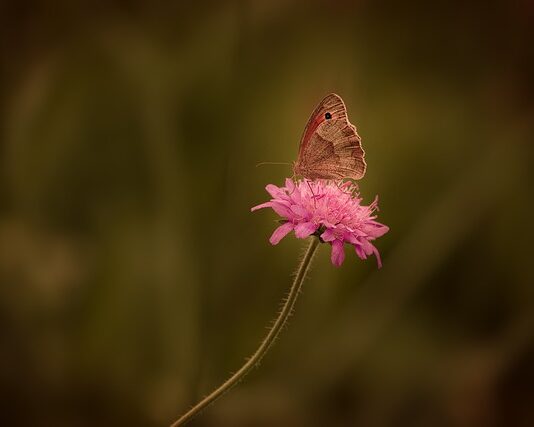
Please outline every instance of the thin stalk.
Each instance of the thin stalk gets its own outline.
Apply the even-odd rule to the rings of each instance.
[[[232,388],[244,378],[253,368],[259,364],[262,359],[274,342],[283,328],[291,314],[302,285],[311,264],[313,257],[320,242],[318,238],[312,237],[309,245],[301,261],[287,297],[283,303],[282,309],[270,330],[256,351],[246,362],[242,367],[221,385],[198,403],[171,425],[171,427],[177,427],[182,426],[199,414],[200,412]]]

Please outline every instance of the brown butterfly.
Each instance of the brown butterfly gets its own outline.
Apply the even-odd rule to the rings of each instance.
[[[293,166],[294,174],[309,179],[339,179],[348,178],[356,180],[360,179],[365,175],[366,165],[364,158],[365,153],[361,146],[361,139],[357,133],[356,128],[348,120],[346,107],[341,97],[336,94],[328,94],[319,104],[313,112],[306,126],[300,143],[298,157]]]

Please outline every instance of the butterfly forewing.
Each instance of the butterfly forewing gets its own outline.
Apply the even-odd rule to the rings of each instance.
[[[364,159],[364,152],[361,146],[361,140],[357,133],[355,128],[348,120],[345,106],[341,98],[335,94],[330,94],[321,101],[312,114],[307,124],[300,144],[298,158],[294,168],[295,174],[311,179],[341,179],[345,178],[360,179],[364,176],[366,165]]]

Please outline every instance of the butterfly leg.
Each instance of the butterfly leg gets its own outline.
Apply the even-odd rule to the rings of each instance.
[[[292,180],[295,185],[293,189],[289,195],[291,196],[296,189],[296,185],[298,181],[296,175],[294,171],[293,172],[293,173],[290,179]]]

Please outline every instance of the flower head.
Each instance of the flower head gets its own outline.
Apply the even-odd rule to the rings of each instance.
[[[354,246],[357,256],[365,260],[371,253],[376,256],[378,267],[382,267],[378,249],[370,242],[383,235],[388,231],[389,227],[377,222],[374,213],[378,208],[378,201],[377,197],[369,206],[361,205],[357,186],[350,182],[338,183],[326,180],[300,180],[296,182],[288,178],[285,182],[285,186],[279,187],[272,184],[267,185],[266,189],[273,199],[250,209],[253,211],[269,207],[282,217],[282,224],[275,230],[270,239],[271,244],[275,245],[293,229],[296,237],[302,239],[314,234],[320,237],[322,241],[329,243],[332,247],[331,260],[335,266],[340,266],[345,259],[344,242]]]

